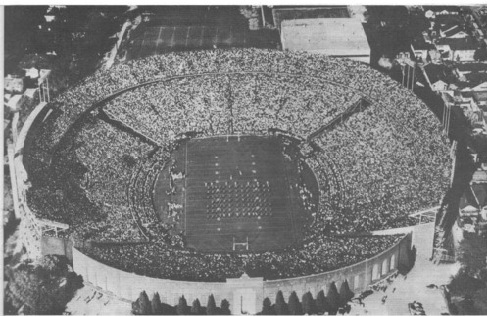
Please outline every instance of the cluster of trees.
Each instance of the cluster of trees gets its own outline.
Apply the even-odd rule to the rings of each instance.
[[[5,301],[8,303],[12,313],[14,313],[23,306],[24,308],[24,314],[33,314],[38,315],[45,314],[54,315],[63,313],[66,305],[72,298],[76,290],[82,286],[82,278],[74,273],[69,265],[69,260],[65,257],[54,255],[46,255],[39,262],[35,263],[25,261],[18,263],[12,261],[9,265],[5,267],[5,279],[7,283],[5,290]]]
[[[462,269],[460,270],[460,274],[464,274],[480,281],[487,287],[487,244],[485,238],[476,234],[466,235],[466,236],[459,244],[457,251],[457,258],[462,265]]]
[[[23,69],[34,67],[38,69],[45,68],[52,70],[50,84],[51,92],[57,93],[94,71],[98,66],[104,54],[109,51],[117,39],[110,37],[119,30],[127,8],[122,6],[73,6],[48,8],[48,6],[7,6],[5,10],[5,57],[4,66],[7,74],[12,74],[20,77],[24,76]],[[48,22],[44,16],[51,16],[55,19]]]
[[[207,307],[202,307],[199,299],[195,299],[190,307],[188,304],[184,296],[184,295],[180,297],[177,306],[172,306],[161,302],[160,296],[157,292],[153,295],[152,300],[149,300],[148,294],[144,291],[140,293],[138,300],[132,303],[132,313],[135,315],[210,315],[231,315],[229,302],[225,299],[221,300],[220,307],[217,307],[213,294],[208,297]]]
[[[350,289],[348,282],[345,281],[341,284],[339,292],[334,282],[330,283],[326,297],[323,289],[318,293],[315,300],[310,291],[302,295],[301,302],[295,291],[290,294],[287,304],[284,298],[282,291],[278,291],[273,305],[268,297],[264,299],[262,311],[259,315],[307,315],[328,313],[328,315],[334,315],[351,307],[347,303],[353,298],[354,294]],[[196,298],[189,307],[184,295],[179,298],[179,302],[175,307],[161,302],[160,295],[156,292],[150,301],[146,291],[140,293],[138,299],[132,303],[132,313],[136,315],[220,315],[231,315],[229,302],[224,298],[221,302],[220,307],[217,306],[213,295],[210,295],[206,307],[202,307],[200,301]]]
[[[323,289],[318,293],[316,299],[314,299],[310,291],[302,295],[301,303],[295,291],[290,294],[287,304],[281,291],[278,292],[276,296],[275,304],[271,305],[269,298],[264,299],[261,315],[308,315],[317,314],[321,315],[325,313],[329,315],[336,315],[339,311],[349,309],[350,307],[347,303],[353,298],[354,294],[350,289],[347,281],[344,281],[341,286],[339,292],[334,282],[331,283],[326,296],[325,295]]]

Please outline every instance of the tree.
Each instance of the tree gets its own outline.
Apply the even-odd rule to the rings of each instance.
[[[136,315],[150,315],[152,311],[151,304],[151,303],[145,291],[142,291],[139,295],[138,299],[133,303],[132,304],[132,312]]]
[[[302,310],[301,305],[299,301],[299,299],[295,291],[293,291],[290,295],[288,303],[288,307],[290,315],[300,315],[302,314]]]
[[[229,302],[225,299],[223,299],[220,305],[221,315],[231,315],[230,306]]]
[[[162,315],[163,313],[162,305],[160,297],[160,295],[156,292],[153,297],[152,301],[151,302],[152,314],[155,315]]]
[[[187,303],[185,298],[183,294],[179,299],[176,309],[177,314],[180,315],[186,315],[187,313]]]
[[[208,299],[207,308],[206,306],[206,311],[207,315],[216,315],[217,313],[217,309],[215,300],[213,294],[211,294]]]
[[[302,295],[302,309],[304,314],[311,315],[316,313],[316,305],[312,295],[309,291]]]
[[[337,312],[340,305],[339,300],[340,302],[339,295],[336,286],[334,282],[333,281],[330,285],[327,295],[327,299],[329,304],[329,309],[328,311],[330,315],[336,315]]]
[[[65,256],[52,255],[48,255],[35,262],[28,260],[21,260],[16,256],[10,261],[9,265],[5,265],[4,274],[6,278],[9,282],[5,291],[5,295],[17,310],[23,305],[25,305],[26,313],[41,315],[50,314],[48,315],[62,314],[66,305],[72,298],[76,289],[82,286],[82,279],[74,273],[69,265],[69,261]]]
[[[287,315],[288,313],[288,308],[283,296],[282,291],[279,290],[276,296],[275,307],[275,313],[278,315]]]
[[[349,286],[347,279],[342,284],[340,288],[339,296],[340,298],[340,306],[344,306],[353,298],[354,294],[350,289]]]
[[[202,310],[201,305],[199,299],[195,299],[192,304],[191,310],[191,314],[196,315],[200,315],[202,314]]]
[[[273,315],[274,313],[271,303],[270,299],[267,297],[266,297],[263,302],[262,315]]]
[[[324,294],[324,290],[320,290],[317,296],[316,303],[316,309],[318,314],[324,314],[324,313],[329,311],[329,305],[327,300]]]
[[[462,264],[464,272],[469,275],[475,278],[482,278],[484,282],[487,282],[486,274],[487,270],[487,243],[485,243],[485,238],[477,235],[469,235],[468,238],[464,238],[460,243],[457,252],[457,257],[458,261]]]

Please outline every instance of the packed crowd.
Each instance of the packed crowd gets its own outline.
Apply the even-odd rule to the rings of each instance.
[[[343,183],[340,189],[345,198],[339,203],[333,204],[333,208],[323,208],[322,212],[328,219],[333,232],[340,233],[376,230],[411,225],[415,222],[407,216],[408,214],[440,204],[441,198],[448,186],[449,166],[449,158],[443,143],[439,127],[426,125],[427,117],[416,121],[414,111],[419,110],[419,104],[403,103],[390,108],[382,107],[380,112],[371,108],[349,118],[316,140],[322,149],[322,153],[317,154],[322,160],[330,160],[334,163],[339,174],[338,179]],[[427,114],[432,122],[432,114]],[[326,195],[321,198],[327,199]]]
[[[162,144],[173,142],[178,134],[188,131],[197,131],[206,135],[242,133],[266,133],[269,127],[279,128],[304,137],[321,126],[354,101],[354,91],[350,91],[343,87],[320,82],[317,78],[284,74],[238,73],[236,74],[212,74],[178,78],[142,87],[126,93],[108,103],[105,109],[114,117]],[[169,119],[167,114],[171,114]]]
[[[154,277],[194,281],[223,281],[227,278],[237,278],[246,273],[253,278],[262,276],[268,279],[279,279],[324,272],[342,267],[371,257],[393,245],[399,240],[401,236],[370,236],[368,237],[340,238],[327,237],[325,241],[309,242],[302,246],[289,248],[285,250],[256,253],[252,252],[240,253],[200,253],[192,251],[175,249],[160,243],[152,243],[132,245],[98,246],[87,249],[83,251],[111,266],[127,271]]]
[[[357,262],[384,250],[396,241],[397,237],[336,239],[324,234],[325,227],[336,233],[384,229],[408,224],[407,214],[436,204],[447,182],[448,153],[438,125],[424,106],[412,93],[399,88],[399,84],[364,65],[353,61],[306,54],[254,49],[238,49],[173,53],[129,62],[98,72],[56,99],[52,104],[58,115],[34,135],[25,154],[27,172],[45,169],[46,161],[40,153],[53,153],[53,163],[61,175],[46,180],[42,187],[34,186],[29,197],[37,216],[67,222],[76,238],[103,241],[148,241],[147,244],[90,248],[86,252],[97,259],[123,269],[159,277],[195,280],[220,280],[225,277],[238,276],[244,270],[250,274],[274,278],[297,276],[321,272]],[[305,137],[330,121],[356,101],[358,95],[367,96],[374,104],[316,139],[322,150],[307,160],[318,177],[320,186],[320,201],[305,244],[282,251],[244,254],[202,254],[184,250],[184,236],[169,234],[169,226],[157,220],[150,199],[156,175],[168,158],[171,145],[180,133],[193,131],[208,135],[234,133],[264,134],[272,127]],[[148,81],[154,82],[125,92],[102,105],[108,115],[160,144],[157,148],[92,116],[86,111],[104,96]],[[52,193],[67,180],[83,189],[83,199],[72,202],[73,197]],[[300,194],[307,205],[312,206],[314,197],[310,188],[300,187]],[[83,165],[83,177],[68,176],[73,163]],[[74,132],[68,129],[78,120],[84,124]],[[70,160],[56,160],[67,153],[73,156]],[[73,142],[64,142],[66,136],[74,138]],[[68,204],[74,205],[70,212],[65,212]]]

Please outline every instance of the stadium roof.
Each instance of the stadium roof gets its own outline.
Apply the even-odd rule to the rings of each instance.
[[[287,49],[293,51],[305,51],[313,53],[320,53],[332,56],[347,57],[362,60],[370,56],[370,50],[364,28],[360,20],[348,18],[328,18],[324,19],[310,19],[288,20],[283,21],[281,25],[281,38],[283,49]]]

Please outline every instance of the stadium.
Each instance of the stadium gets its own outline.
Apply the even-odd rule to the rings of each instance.
[[[26,202],[31,213],[44,224],[65,224],[62,236],[69,237],[78,251],[105,265],[147,277],[185,281],[218,282],[246,275],[267,280],[301,277],[331,271],[358,263],[390,249],[401,239],[402,235],[370,235],[375,231],[414,225],[414,220],[408,215],[437,205],[448,186],[450,161],[447,143],[439,123],[425,105],[411,92],[365,64],[349,60],[302,53],[252,49],[230,49],[171,53],[131,61],[98,71],[48,104],[27,134],[22,154],[30,186],[26,192]]]

